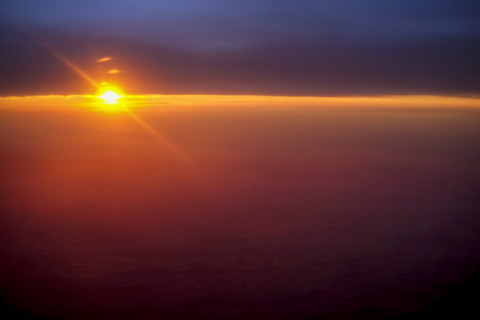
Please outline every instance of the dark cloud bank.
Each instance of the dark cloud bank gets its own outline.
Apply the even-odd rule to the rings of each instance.
[[[124,71],[117,80],[135,93],[176,93],[314,95],[436,94],[445,95],[478,95],[480,88],[476,79],[480,71],[478,60],[480,53],[480,5],[474,1],[326,1],[256,1],[206,1],[201,3],[190,1],[134,1],[95,1],[43,1],[42,5],[27,1],[2,1],[2,37],[0,59],[1,80],[0,95],[11,95],[90,92],[92,88],[57,59],[44,45],[63,53],[90,74],[95,75],[95,59],[105,54],[116,57],[115,65]]]

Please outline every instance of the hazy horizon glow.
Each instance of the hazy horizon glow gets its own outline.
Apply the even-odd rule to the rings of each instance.
[[[402,108],[407,110],[413,108],[432,108],[436,109],[449,108],[480,108],[480,98],[439,96],[419,96],[415,95],[393,96],[384,96],[334,97],[292,96],[233,95],[194,95],[154,94],[136,95],[121,93],[122,100],[115,103],[139,107],[144,106],[152,107],[159,106],[178,107],[185,106],[202,108],[202,106],[245,107],[249,108],[268,105],[285,106],[299,105],[303,107],[308,106],[315,107],[355,107],[359,108],[370,107]],[[0,108],[13,107],[19,103],[45,103],[74,102],[76,106],[80,104],[105,103],[98,100],[99,95],[37,95],[35,96],[20,96],[0,97]]]
[[[74,316],[84,319],[185,318],[209,319],[350,318],[378,319],[379,309],[385,319],[403,315],[430,314],[451,309],[454,315],[479,310],[473,302],[470,308],[459,307],[455,288],[469,285],[479,266],[478,214],[480,109],[478,99],[423,96],[338,98],[225,95],[127,95],[117,105],[104,104],[96,95],[16,97],[0,98],[0,167],[2,194],[0,221],[0,280],[6,305],[26,315],[64,319]]]

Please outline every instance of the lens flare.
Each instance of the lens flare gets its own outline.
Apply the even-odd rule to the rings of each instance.
[[[105,57],[98,59],[95,61],[100,62],[107,62],[112,60],[112,58],[110,57]]]

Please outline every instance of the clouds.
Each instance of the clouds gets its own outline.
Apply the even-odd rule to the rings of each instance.
[[[382,1],[376,0],[354,1],[349,0],[305,1],[221,1],[217,0],[201,1],[58,1],[3,1],[4,28],[9,28],[4,34],[10,35],[1,45],[11,54],[3,54],[1,65],[8,71],[14,63],[21,69],[23,55],[37,45],[33,41],[23,47],[18,45],[18,37],[12,35],[18,29],[72,53],[79,63],[86,63],[90,58],[86,52],[110,51],[126,60],[140,83],[135,84],[139,91],[175,90],[190,92],[301,94],[355,94],[418,93],[477,94],[480,90],[472,80],[479,68],[474,55],[479,54],[480,24],[479,20],[480,5],[475,1]],[[10,55],[16,57],[13,62],[5,58]]]

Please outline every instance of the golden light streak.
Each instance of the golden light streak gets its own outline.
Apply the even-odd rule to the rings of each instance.
[[[116,74],[120,72],[121,71],[117,69],[113,69],[106,72],[109,74]]]
[[[480,97],[427,96],[412,95],[396,96],[371,96],[349,97],[293,96],[273,96],[251,95],[145,95],[141,96],[130,96],[130,100],[136,100],[144,102],[145,105],[158,105],[160,102],[162,106],[202,108],[204,106],[224,108],[229,108],[236,107],[240,108],[277,107],[301,107],[332,108],[332,110],[346,108],[358,109],[367,108],[377,108],[381,109],[398,108],[409,110],[421,108],[426,109],[453,109],[460,108],[471,109],[476,109],[480,108]]]

